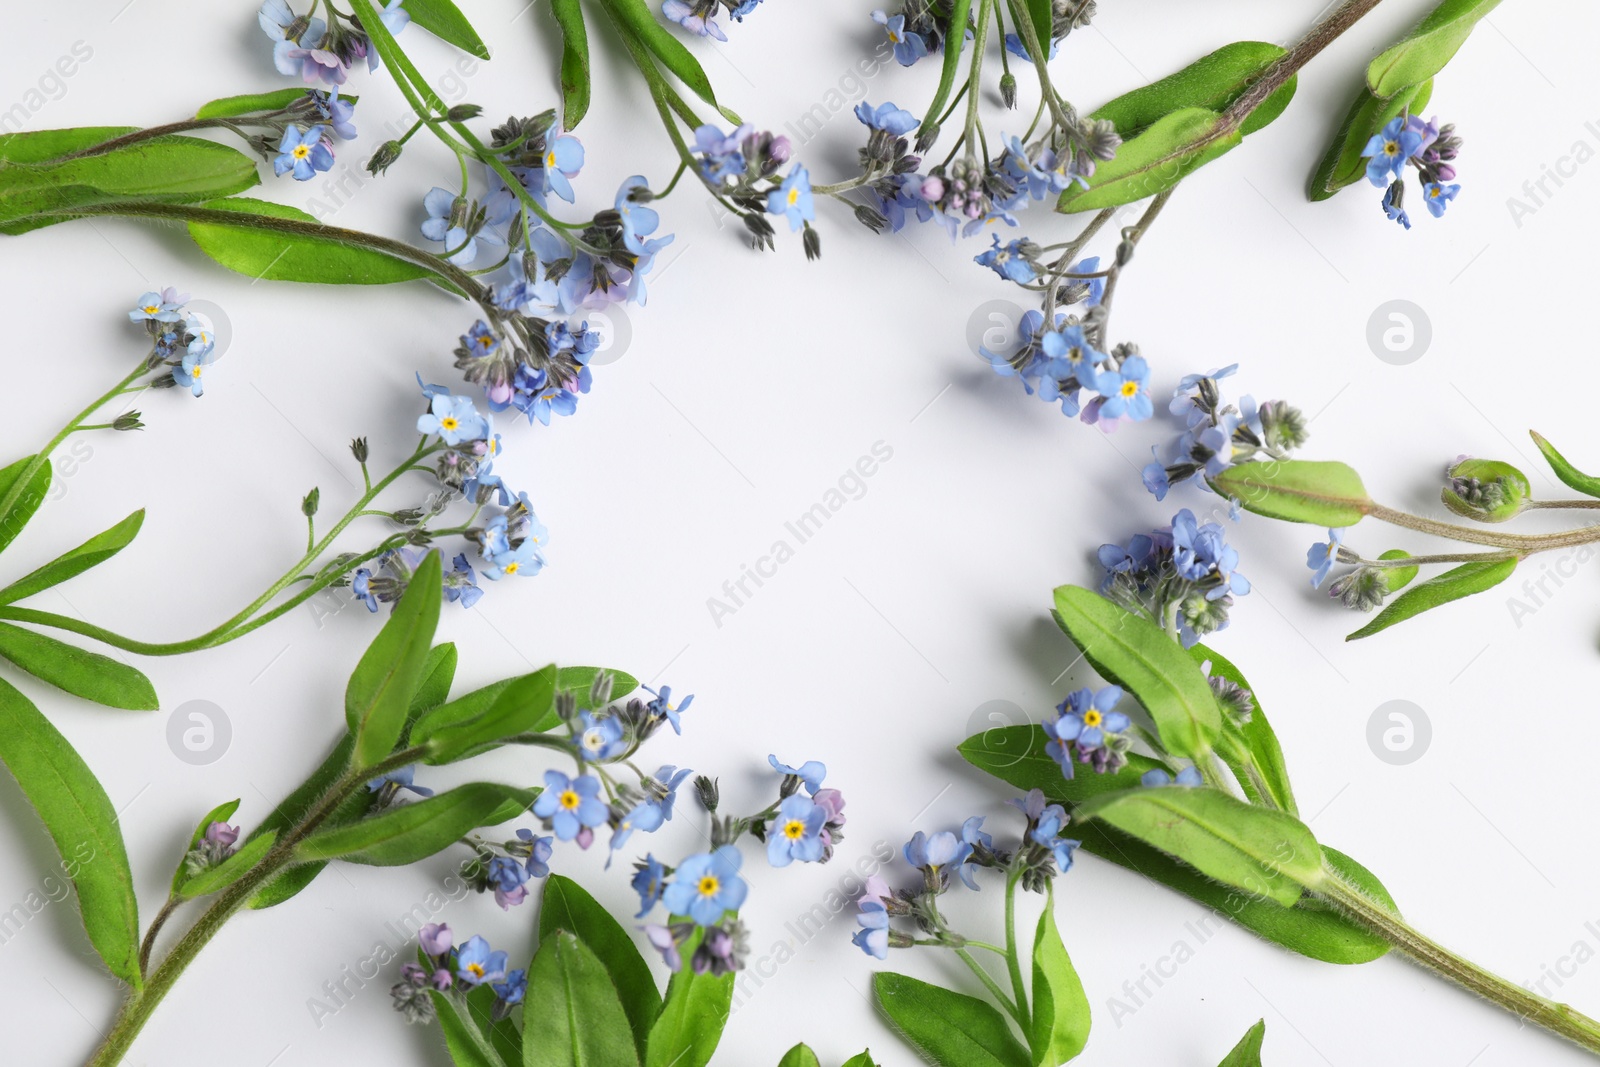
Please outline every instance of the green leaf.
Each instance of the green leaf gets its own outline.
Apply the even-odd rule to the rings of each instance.
[[[1347,636],[1347,641],[1365,638],[1431,609],[1486,590],[1504,581],[1512,575],[1521,560],[1514,556],[1503,559],[1462,564],[1406,590],[1382,609],[1369,623]]]
[[[299,822],[311,809],[337,783],[348,767],[354,746],[354,738],[346,732],[339,740],[320,766],[299,786],[288,795],[252,832],[249,840],[270,830],[280,831]],[[313,880],[326,864],[318,862],[289,868],[265,884],[249,902],[250,909],[261,909],[273,906],[294,896]],[[366,815],[375,800],[374,793],[361,788],[345,799],[321,824],[323,830],[347,824]]]
[[[820,1062],[814,1051],[801,1042],[789,1050],[779,1062],[778,1067],[821,1067]]]
[[[171,892],[175,897],[179,888],[190,876],[187,869],[187,854],[198,847],[206,831],[213,822],[226,822],[238,808],[241,802],[239,798],[219,805],[206,814],[197,825],[174,873],[171,884]]]
[[[996,728],[974,736],[958,745],[958,751],[972,765],[1024,791],[1040,789],[1048,798],[1071,805],[1100,794],[1119,791],[1136,786],[1145,771],[1165,766],[1156,760],[1138,753],[1127,753],[1127,765],[1119,771],[1105,774],[1081,773],[1068,780],[1063,776],[1061,766],[1044,751],[1049,738],[1038,725],[1018,725]]]
[[[1500,0],[1444,0],[1401,41],[1377,56],[1368,66],[1366,77],[1367,88],[1377,97],[1388,98],[1430,79],[1441,71],[1465,41],[1478,21],[1499,5]]]
[[[134,885],[116,813],[104,789],[68,741],[22,693],[0,679],[0,757],[43,822],[62,859],[62,869],[76,885],[80,911],[90,941],[113,975],[138,990],[143,983],[138,963],[139,931]]]
[[[423,665],[422,680],[414,696],[408,713],[413,722],[425,712],[447,701],[458,663],[458,651],[453,642],[443,642],[431,648]]]
[[[1033,1067],[1059,1067],[1080,1054],[1086,1045],[1090,1029],[1090,1006],[1077,973],[1062,941],[1054,916],[1054,902],[1052,889],[1036,929],[1032,962],[1033,1013],[1028,1035]]]
[[[1047,59],[1052,51],[1052,41],[1054,25],[1054,6],[1051,0],[1025,0],[1027,14],[1038,39],[1044,47]],[[950,39],[961,40],[960,35]]]
[[[521,1035],[510,1015],[496,1018],[495,1011],[498,1001],[498,996],[489,984],[481,984],[468,993],[466,1000],[467,1015],[470,1021],[475,1024],[479,1034],[485,1036],[492,1051],[501,1062],[511,1067],[521,1064],[523,1057]],[[426,965],[427,961],[422,955],[419,948],[419,962]]]
[[[504,688],[482,713],[469,719],[441,726],[434,725],[440,720],[423,718],[412,730],[409,743],[414,746],[426,746],[428,750],[422,761],[432,765],[444,764],[467,758],[502,742],[507,738],[530,730],[551,715],[557,687],[557,668],[552,664],[539,671],[514,680]]]
[[[1299,901],[1305,888],[1317,886],[1321,878],[1321,851],[1310,831],[1295,818],[1282,812],[1256,807],[1213,788],[1165,787],[1136,789],[1098,796],[1075,806],[1074,822],[1098,819],[1181,860],[1210,877],[1288,907]]]
[[[12,603],[47,589],[89,569],[112,557],[133,540],[141,527],[145,512],[141,508],[113,526],[0,590],[0,605]]]
[[[1376,97],[1363,85],[1310,179],[1307,196],[1314,201],[1324,200],[1346,186],[1364,181],[1367,161],[1361,154],[1367,144],[1388,122],[1401,113],[1421,111],[1431,95],[1433,81],[1429,80],[1387,99]]]
[[[692,968],[684,967],[670,977],[661,1011],[650,1031],[644,1063],[645,1067],[706,1067],[716,1050],[731,1012],[735,977],[732,973],[719,976],[693,973]],[[702,933],[697,930],[680,948],[686,961],[698,946]]]
[[[951,94],[960,64],[960,53],[962,49],[944,49],[939,85],[920,125],[925,128],[935,124],[944,111]],[[962,41],[969,21],[971,0],[951,0],[951,16],[946,26],[948,37]],[[1028,0],[1031,9],[1041,0]]]
[[[6,165],[43,163],[94,147],[138,129],[130,126],[102,127],[82,127],[52,130],[30,131],[0,135],[0,162]]]
[[[1287,52],[1283,47],[1265,42],[1241,41],[1225,45],[1169,76],[1113,99],[1089,115],[1091,119],[1111,121],[1125,140],[1137,135],[1169,113],[1188,107],[1201,107],[1221,114]],[[1254,132],[1274,120],[1290,102],[1295,90],[1295,79],[1291,78],[1251,112],[1240,129],[1244,135]]]
[[[530,674],[495,682],[431,709],[414,723],[410,739],[414,744],[417,738],[430,735],[452,725],[462,723],[482,715],[508,687],[534,675]],[[601,669],[592,667],[567,667],[559,669],[557,676],[558,691],[571,693],[581,706],[587,706],[589,692],[595,677]],[[638,688],[638,681],[624,672],[610,671],[614,678],[613,700],[620,699]],[[547,731],[559,723],[552,703],[548,713],[529,728],[533,732]]]
[[[110,206],[129,201],[189,204],[229,196],[260,183],[254,159],[230,146],[194,137],[166,136],[138,142],[91,156],[0,167],[0,233],[18,234],[66,220],[79,208]]]
[[[126,710],[156,710],[159,705],[158,697],[148,678],[135,668],[107,656],[89,651],[42,634],[5,623],[0,623],[0,656],[22,670],[70,694],[109,707]]]
[[[1218,1067],[1261,1067],[1261,1052],[1265,1031],[1264,1020],[1259,1020],[1221,1062]]]
[[[1222,115],[1207,108],[1191,107],[1169,112],[1119,147],[1114,158],[1098,165],[1087,189],[1075,183],[1060,194],[1056,210],[1071,213],[1120,206],[1169,190],[1190,173],[1241,143],[1243,134],[1229,125]]]
[[[538,1037],[523,1043],[523,1067],[622,1067],[639,1063],[622,1004],[600,958],[574,934],[560,929],[548,938],[543,938],[528,970],[528,984],[524,1004],[524,1033]]]
[[[852,1057],[843,1064],[842,1067],[879,1067],[872,1058],[870,1054],[870,1050],[866,1050]]]
[[[542,944],[557,931],[564,930],[576,935],[604,965],[627,1018],[639,1056],[645,1056],[651,1027],[660,1012],[662,1001],[648,966],[630,937],[614,917],[576,882],[560,874],[551,874],[546,882],[538,919],[539,939]]]
[[[0,518],[0,551],[4,550],[20,533],[43,502],[51,484],[52,467],[47,458],[28,477],[27,486]],[[36,457],[29,455],[0,470],[0,499],[8,496],[16,483]]]
[[[354,765],[371,767],[389,755],[403,734],[413,697],[419,689],[439,615],[441,596],[440,553],[428,552],[417,569],[407,589],[352,674],[345,695],[345,717],[350,731],[356,738]]]
[[[628,34],[701,99],[714,107],[729,121],[737,125],[741,122],[737,114],[717,103],[712,86],[701,65],[677,37],[663,26],[646,0],[601,0],[621,32]]]
[[[232,224],[224,220],[188,223],[189,233],[201,251],[224,267],[257,279],[330,284],[387,284],[436,277],[431,270],[372,248],[352,246],[331,235],[326,237],[270,229],[271,220],[282,219],[315,224],[318,220],[298,208],[252,198],[233,197],[206,203],[205,208],[250,217],[257,225]]]
[[[177,896],[183,899],[190,899],[215,893],[238,881],[268,853],[276,841],[276,831],[268,831],[248,841],[237,851],[215,866],[186,879],[177,890]]]
[[[538,789],[528,790],[493,783],[471,782],[418,802],[399,805],[343,826],[319,829],[295,847],[295,862],[337,859],[377,866],[396,866],[412,863],[442,851],[476,828],[508,821],[529,806],[538,795]]]
[[[1405,587],[1418,575],[1420,568],[1414,565],[1406,567],[1386,568],[1382,573],[1388,592],[1394,593]],[[1410,553],[1397,549],[1384,551],[1377,559],[1381,560],[1393,560],[1410,558]]]
[[[195,114],[196,119],[226,118],[270,111],[279,111],[307,98],[307,90],[303,88],[288,88],[266,92],[230,96],[210,101],[200,107]],[[340,99],[354,102],[357,98],[342,95]]]
[[[1333,528],[1352,526],[1361,520],[1372,505],[1359,475],[1346,464],[1331,461],[1276,460],[1237,464],[1208,480],[1211,487],[1221,495],[1236,500],[1247,510],[1272,518]]]
[[[552,12],[561,31],[563,46],[560,74],[563,106],[563,128],[569,131],[575,129],[587,112],[591,99],[591,74],[587,32],[579,0],[552,0]]]
[[[1537,432],[1530,431],[1530,435],[1559,480],[1573,490],[1592,497],[1600,497],[1600,479],[1583,473],[1574,466],[1545,438]]]
[[[411,22],[454,46],[486,60],[491,58],[489,50],[459,8],[450,0],[406,0],[404,10],[411,15]]]
[[[430,994],[447,1047],[455,1067],[513,1067],[504,1062],[487,1044],[481,1032],[475,1029],[473,1023],[462,1019],[457,1011],[455,999],[433,989]]]
[[[1205,677],[1176,641],[1155,624],[1113,604],[1089,589],[1064,585],[1054,591],[1056,620],[1100,675],[1130,691],[1149,712],[1168,751],[1182,757],[1197,758],[1208,752],[1221,727],[1220,710]]]
[[[1258,800],[1263,792],[1273,805],[1295,816],[1298,812],[1280,744],[1262,706],[1259,697],[1240,671],[1231,661],[1202,644],[1197,644],[1189,649],[1189,655],[1198,665],[1210,661],[1210,676],[1223,678],[1250,692],[1254,703],[1250,722],[1236,727],[1229,716],[1224,712],[1224,733],[1230,736],[1237,734],[1244,743],[1245,753],[1232,753],[1229,746],[1224,746],[1221,753],[1249,795]],[[1249,768],[1235,758],[1246,753],[1249,758]]]
[[[892,972],[880,971],[874,975],[873,987],[877,1005],[892,1028],[928,1062],[943,1067],[1033,1067],[1029,1052],[1015,1039],[1003,1015],[985,1001]]]

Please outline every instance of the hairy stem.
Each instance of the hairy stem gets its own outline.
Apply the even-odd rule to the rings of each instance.
[[[1381,521],[1416,531],[1468,543],[1504,549],[1523,557],[1536,552],[1600,542],[1600,523],[1551,534],[1512,534],[1442,522],[1415,515],[1371,502],[1366,509],[1366,514]]]

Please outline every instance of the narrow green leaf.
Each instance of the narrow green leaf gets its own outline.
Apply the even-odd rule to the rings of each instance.
[[[1463,44],[1476,24],[1499,4],[1500,0],[1443,0],[1402,40],[1379,55],[1369,63],[1366,78],[1367,88],[1378,97],[1387,98],[1430,79],[1440,72]]]
[[[542,944],[563,929],[576,935],[604,965],[627,1017],[639,1056],[645,1056],[651,1027],[661,1010],[662,1000],[648,966],[629,935],[607,909],[602,906],[575,881],[559,874],[551,874],[546,882],[538,919],[539,939]]]
[[[411,22],[454,46],[486,60],[491,58],[489,50],[465,16],[452,0],[406,0],[404,8],[411,16]]]
[[[1124,687],[1141,702],[1151,717],[1169,753],[1193,759],[1208,752],[1221,727],[1220,711],[1206,679],[1177,643],[1155,624],[1114,605],[1090,589],[1064,585],[1054,591],[1056,621],[1103,677]]]
[[[422,681],[413,697],[409,715],[413,723],[425,712],[447,702],[458,663],[458,651],[453,642],[443,642],[431,648],[423,665]]]
[[[1113,122],[1123,139],[1132,138],[1171,112],[1188,107],[1201,107],[1221,114],[1287,52],[1281,46],[1264,42],[1240,41],[1223,46],[1169,76],[1108,101],[1088,117]],[[1290,102],[1296,87],[1292,78],[1256,107],[1240,128],[1243,134],[1253,133],[1277,117]]]
[[[1096,797],[1075,806],[1074,821],[1099,819],[1187,863],[1209,877],[1288,907],[1299,901],[1305,888],[1317,885],[1321,877],[1321,851],[1310,831],[1292,815],[1251,805],[1215,789],[1171,786],[1135,789]]]
[[[0,134],[0,162],[7,165],[42,163],[91,148],[138,129],[130,126],[85,127]]]
[[[1308,186],[1308,198],[1314,201],[1324,200],[1346,186],[1365,180],[1366,160],[1361,153],[1372,137],[1398,114],[1421,111],[1431,96],[1432,84],[1431,79],[1415,87],[1407,89],[1388,99],[1376,97],[1363,85],[1313,173]]]
[[[1259,1020],[1221,1062],[1218,1067],[1262,1067],[1261,1053],[1265,1030],[1264,1020]]]
[[[349,681],[345,701],[346,723],[356,739],[354,762],[357,766],[372,766],[389,755],[403,734],[413,697],[420,686],[439,615],[441,597],[440,554],[428,552],[380,632],[363,655]]]
[[[513,680],[482,713],[464,721],[436,727],[437,719],[420,721],[410,734],[410,745],[427,747],[428,753],[422,761],[434,765],[445,764],[467,758],[502,742],[507,738],[530,730],[551,714],[556,693],[557,669],[553,664],[532,674]]]
[[[445,1043],[455,1067],[516,1067],[504,1062],[487,1044],[480,1031],[476,1032],[472,1023],[462,1019],[456,1008],[456,1000],[437,991],[430,992]]]
[[[702,100],[716,108],[729,121],[738,125],[741,121],[736,113],[718,103],[710,82],[699,62],[677,37],[663,26],[645,0],[601,0],[622,33],[627,33]]]
[[[1033,1013],[1028,1035],[1033,1067],[1059,1067],[1080,1054],[1087,1043],[1091,1023],[1089,1002],[1062,940],[1054,916],[1054,902],[1052,889],[1036,930],[1032,960]]]
[[[944,48],[939,85],[922,121],[922,127],[928,127],[936,122],[943,113],[953,90],[957,72],[960,68],[960,55],[962,48]],[[946,25],[947,38],[959,41],[963,39],[969,22],[971,0],[952,0],[950,20]],[[1029,0],[1030,4],[1039,0]]]
[[[1347,636],[1346,641],[1365,638],[1436,607],[1489,589],[1510,577],[1520,561],[1516,556],[1505,559],[1462,564],[1406,590],[1382,609],[1369,623]]]
[[[235,95],[210,101],[200,107],[195,114],[196,119],[226,118],[284,109],[307,97],[307,88],[297,87],[259,93]],[[356,97],[340,95],[342,100],[355,101]]]
[[[148,678],[135,668],[107,656],[89,651],[42,634],[5,623],[0,623],[0,656],[22,670],[70,694],[108,707],[126,710],[156,710],[159,705],[158,697]]]
[[[821,1067],[820,1062],[814,1051],[801,1042],[789,1050],[779,1062],[778,1067]]]
[[[1221,495],[1236,500],[1247,510],[1272,518],[1333,528],[1351,526],[1360,521],[1372,504],[1359,475],[1346,464],[1331,461],[1276,460],[1237,464],[1208,480],[1211,487]]]
[[[1202,644],[1197,644],[1189,650],[1190,657],[1198,664],[1210,663],[1209,676],[1222,678],[1250,692],[1254,706],[1250,720],[1242,726],[1234,726],[1230,717],[1224,712],[1224,732],[1241,736],[1259,781],[1242,765],[1236,765],[1226,747],[1221,753],[1248,793],[1264,791],[1273,805],[1297,816],[1298,812],[1280,744],[1262,706],[1258,695],[1235,665],[1225,657]]]
[[[139,931],[134,884],[115,810],[100,783],[68,741],[22,693],[0,679],[0,757],[43,822],[62,859],[62,869],[76,885],[80,911],[90,941],[113,975],[137,990],[143,984],[138,964]]]
[[[215,822],[226,822],[238,808],[241,802],[238,798],[217,806],[205,815],[197,825],[179,862],[173,876],[171,884],[171,894],[176,895],[181,884],[189,878],[186,862],[188,853],[198,847],[208,827]]]
[[[91,156],[0,168],[0,233],[17,234],[70,219],[77,208],[111,206],[124,201],[151,201],[188,204],[230,196],[260,183],[255,160],[230,146],[195,137],[167,136],[138,142]]]
[[[51,483],[52,465],[46,460],[29,475],[27,486],[0,518],[0,551],[4,550],[20,533],[44,500]],[[13,487],[36,457],[29,455],[0,470],[0,499],[8,496]]]
[[[684,967],[670,977],[661,1011],[650,1031],[644,1063],[645,1067],[706,1067],[716,1050],[731,1012],[735,975],[696,974],[690,967]],[[680,949],[687,961],[698,946],[701,933],[697,930]]]
[[[0,605],[12,603],[47,589],[99,564],[117,553],[133,540],[141,527],[145,512],[141,508],[113,526],[0,590]]]
[[[355,739],[347,732],[339,740],[324,760],[300,786],[296,787],[251,833],[250,839],[271,830],[280,831],[299,822],[331,789],[349,766]],[[251,899],[248,906],[253,909],[268,908],[291,898],[312,881],[326,864],[317,862],[289,868],[268,882]],[[348,796],[321,825],[324,829],[347,824],[367,815],[375,796],[365,788]]]
[[[1189,107],[1170,112],[1124,143],[1111,160],[1098,164],[1087,190],[1075,182],[1060,194],[1056,210],[1068,213],[1095,210],[1131,203],[1167,191],[1195,170],[1241,143],[1243,135],[1238,128],[1230,128],[1221,114],[1206,108]]]
[[[892,1028],[929,1062],[944,1067],[1033,1067],[1029,1052],[1015,1039],[1003,1015],[985,1001],[892,972],[876,972],[873,983],[876,1004]]]
[[[1064,777],[1060,765],[1044,751],[1049,738],[1039,725],[1018,725],[993,729],[969,738],[958,746],[958,751],[972,765],[1024,791],[1039,789],[1049,798],[1063,803],[1074,804],[1102,793],[1114,792],[1136,786],[1145,771],[1165,765],[1138,753],[1127,753],[1127,766],[1116,772],[1104,774],[1080,773],[1069,779]]]
[[[508,687],[531,675],[525,675],[495,682],[431,709],[413,724],[410,740],[433,734],[449,726],[465,722],[481,715],[495,702]],[[595,676],[602,669],[590,667],[565,667],[559,669],[557,676],[558,691],[572,694],[580,707],[587,707],[589,692]],[[637,689],[638,681],[624,672],[610,671],[614,678],[613,700],[620,699]],[[548,730],[559,723],[552,705],[546,715],[528,728],[535,732]]]
[[[1382,575],[1389,593],[1397,592],[1415,579],[1421,569],[1417,566],[1386,568]],[[1393,560],[1409,558],[1411,554],[1403,550],[1393,549],[1384,552],[1377,558],[1381,560]]]
[[[317,830],[297,846],[294,857],[297,862],[336,859],[377,866],[396,866],[412,863],[444,850],[474,829],[506,821],[529,807],[540,792],[492,783],[468,783],[426,799],[393,807],[350,824]]]
[[[237,851],[217,865],[201,872],[185,880],[177,891],[177,895],[186,900],[215,893],[238,881],[270,851],[276,840],[276,831],[268,831],[248,841]]]
[[[476,1027],[479,1034],[487,1038],[488,1045],[493,1054],[508,1067],[514,1067],[521,1064],[523,1058],[521,1034],[511,1016],[507,1015],[497,1018],[495,1012],[499,998],[490,984],[481,984],[468,993],[466,1000],[466,1016]]]
[[[1592,497],[1600,497],[1600,478],[1585,474],[1568,461],[1546,438],[1534,431],[1530,431],[1530,435],[1559,480],[1573,490]]]
[[[1050,54],[1054,27],[1054,5],[1052,0],[1025,0],[1026,13],[1035,30],[1036,35],[1048,58]],[[961,40],[963,36],[953,31],[948,40]]]
[[[188,231],[200,250],[224,267],[256,279],[331,284],[386,284],[436,277],[432,272],[421,266],[374,249],[349,245],[337,238],[282,232],[251,225],[233,225],[220,220],[213,222],[189,222]],[[233,197],[205,203],[207,208],[263,220],[282,219],[314,223],[318,220],[298,208],[247,197]]]
[[[591,77],[589,47],[586,28],[579,0],[552,0],[552,12],[561,31],[563,46],[560,74],[563,106],[563,127],[567,130],[575,129],[587,112],[591,99]]]
[[[523,1043],[523,1067],[623,1067],[640,1064],[622,1005],[600,958],[574,934],[560,929],[548,938],[543,938],[528,970],[528,986],[524,1001],[524,1033],[538,1036]]]

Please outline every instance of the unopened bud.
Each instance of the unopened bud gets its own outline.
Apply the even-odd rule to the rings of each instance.
[[[1017,81],[1014,75],[1008,71],[1001,77],[1000,86],[1003,103],[1009,109],[1015,109],[1017,98]]]
[[[112,429],[120,431],[142,430],[144,426],[141,420],[141,413],[133,410],[118,417],[112,423]]]
[[[350,449],[352,454],[358,463],[365,464],[369,456],[368,440],[364,437],[357,437],[350,442]]]
[[[309,518],[316,514],[320,503],[320,487],[315,487],[303,497],[301,508],[303,515]]]
[[[381,175],[394,163],[401,157],[403,146],[399,141],[391,140],[381,145],[367,163],[366,168],[373,175]]]
[[[693,784],[696,795],[703,807],[708,811],[714,813],[717,809],[720,802],[720,793],[718,781],[704,775],[699,775],[694,780]]]
[[[478,117],[482,112],[482,108],[476,104],[459,104],[452,107],[446,113],[447,120],[453,122],[462,122]]]
[[[820,233],[807,223],[803,232],[802,241],[806,257],[810,262],[819,259],[821,254]]]

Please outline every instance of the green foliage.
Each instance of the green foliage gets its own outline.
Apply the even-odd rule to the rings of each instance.
[[[1500,0],[1444,0],[1399,42],[1380,54],[1369,63],[1366,74],[1366,88],[1378,98],[1389,98],[1431,79],[1443,69],[1465,41],[1476,24],[1499,4]]]
[[[4,550],[20,533],[41,505],[50,487],[53,470],[47,458],[29,471],[37,456],[27,456],[0,470],[0,499],[9,497],[19,478],[27,477],[26,486],[0,516],[0,553]]]
[[[1088,1041],[1091,1018],[1089,1002],[1062,940],[1054,917],[1054,900],[1052,888],[1036,929],[1032,954],[1032,1015],[1028,1031],[1033,1067],[1059,1067],[1080,1054]]]
[[[1570,463],[1545,437],[1535,431],[1530,431],[1533,440],[1559,480],[1576,491],[1592,497],[1600,497],[1600,479],[1584,473]],[[4,472],[0,472],[1,479]]]
[[[717,1047],[731,1012],[735,977],[732,973],[719,976],[695,973],[686,965],[670,978],[660,1013],[650,1031],[643,1067],[706,1067]],[[679,949],[686,962],[698,946],[702,931],[696,931]]]
[[[1484,522],[1501,522],[1510,520],[1520,513],[1532,495],[1531,486],[1525,474],[1513,465],[1500,461],[1472,458],[1468,458],[1451,466],[1446,475],[1451,479],[1474,479],[1483,486],[1495,485],[1498,499],[1491,506],[1488,500],[1473,502],[1461,495],[1448,483],[1441,491],[1441,500],[1454,514]]]
[[[159,705],[158,697],[148,678],[136,669],[108,656],[86,650],[43,634],[6,623],[0,623],[0,656],[22,670],[70,694],[108,707],[126,710],[156,710]]]
[[[524,1033],[531,1036],[523,1044],[523,1067],[626,1067],[640,1063],[622,1004],[601,959],[572,932],[557,930],[542,940],[528,971],[528,986],[524,1002]]]
[[[627,35],[701,99],[716,108],[724,118],[736,125],[742,122],[737,114],[718,104],[711,83],[700,64],[674,33],[661,24],[652,8],[643,0],[600,0],[620,32]]]
[[[639,1056],[645,1056],[651,1028],[661,1010],[662,1000],[648,966],[629,935],[612,915],[575,881],[559,874],[551,874],[547,879],[539,915],[539,938],[542,943],[559,931],[567,931],[578,937],[603,964],[624,1010]]]
[[[941,1067],[1034,1067],[1029,1051],[1016,1040],[1004,1016],[985,1001],[893,972],[881,971],[874,975],[873,986],[877,1007],[891,1026],[929,1063]]]
[[[189,878],[186,860],[188,853],[199,846],[208,827],[215,822],[226,822],[240,806],[241,800],[235,799],[216,806],[199,821],[179,862],[173,876],[171,884],[171,894],[176,896],[183,882]]]
[[[1261,1052],[1265,1031],[1264,1020],[1260,1020],[1250,1029],[1219,1065],[1219,1067],[1261,1067]]]
[[[961,62],[960,49],[944,49],[939,83],[921,124],[924,129],[936,125],[950,98]],[[964,34],[970,18],[971,0],[951,0],[949,21],[946,25],[947,32],[960,39]],[[1030,0],[1031,4],[1039,0]]]
[[[1420,568],[1416,565],[1403,567],[1385,568],[1383,575],[1388,592],[1394,593],[1405,587],[1418,575]],[[1385,561],[1410,558],[1410,553],[1397,549],[1392,549],[1382,553],[1377,559]]]
[[[1333,528],[1350,526],[1360,521],[1372,505],[1359,475],[1346,464],[1330,461],[1277,460],[1238,464],[1207,480],[1212,488],[1221,495],[1236,500],[1247,510],[1272,518]]]
[[[201,106],[195,113],[195,119],[205,119],[236,117],[255,113],[281,110],[306,97],[306,88],[292,87],[268,92],[236,95],[213,100]],[[341,95],[341,99],[354,102],[357,97]]]
[[[552,0],[552,12],[562,35],[562,56],[560,70],[560,81],[562,93],[562,126],[568,130],[575,129],[587,112],[590,105],[592,92],[589,47],[586,25],[579,0]]]
[[[276,831],[268,831],[245,843],[240,849],[214,866],[185,879],[174,893],[182,899],[190,899],[215,893],[238,881],[266,856],[276,842]]]
[[[350,824],[318,830],[297,845],[293,856],[296,862],[336,859],[377,866],[394,866],[412,863],[444,850],[478,827],[499,824],[517,816],[533,802],[539,791],[474,781],[414,803],[393,807]]]
[[[1210,676],[1223,678],[1251,693],[1254,705],[1250,721],[1236,726],[1228,715],[1223,716],[1225,738],[1238,738],[1242,745],[1224,744],[1219,752],[1253,801],[1269,800],[1271,805],[1297,816],[1297,809],[1280,744],[1255,691],[1237,667],[1225,657],[1202,644],[1197,644],[1189,650],[1190,657],[1198,664],[1210,663]]]
[[[421,684],[438,619],[441,597],[440,554],[428,552],[376,638],[363,655],[349,681],[345,701],[346,724],[356,740],[353,756],[355,766],[372,766],[389,755],[405,730],[412,699]]]
[[[1098,165],[1087,189],[1075,183],[1060,194],[1056,210],[1070,213],[1115,207],[1168,191],[1196,169],[1238,145],[1244,136],[1217,112],[1198,107],[1184,107],[1166,114],[1119,147],[1114,158]]]
[[[256,279],[329,284],[387,284],[435,277],[433,270],[390,254],[341,240],[336,229],[326,235],[301,233],[273,227],[278,220],[319,225],[317,219],[300,209],[254,198],[232,197],[208,202],[203,206],[220,214],[212,220],[188,222],[189,234],[201,251],[226,268]],[[227,214],[240,215],[240,223],[229,222]]]
[[[141,508],[113,526],[0,590],[0,605],[9,604],[36,594],[63,582],[103,562],[118,553],[137,535],[144,518],[144,512]],[[48,471],[48,463],[40,469]]]
[[[1363,85],[1313,173],[1308,186],[1308,198],[1314,201],[1324,200],[1346,186],[1365,180],[1366,160],[1361,154],[1368,142],[1399,114],[1418,112],[1426,106],[1432,91],[1432,81],[1428,80],[1387,99],[1376,97]]]
[[[1346,640],[1355,640],[1367,637],[1436,607],[1484,591],[1501,583],[1512,575],[1520,561],[1516,556],[1507,558],[1462,564],[1406,590],[1388,604],[1367,624],[1347,636]]]
[[[490,52],[468,20],[452,0],[406,0],[405,11],[410,14],[412,23],[459,48],[485,60],[490,59]]]
[[[1219,113],[1225,110],[1287,52],[1279,45],[1264,42],[1242,41],[1225,45],[1175,73],[1113,99],[1090,114],[1091,119],[1112,121],[1123,139],[1133,138],[1168,114],[1184,108],[1197,107]],[[1291,78],[1253,111],[1240,128],[1247,135],[1268,124],[1284,110],[1294,95],[1296,80]]]
[[[557,687],[557,668],[552,664],[537,672],[514,680],[502,690],[483,712],[471,718],[442,725],[440,716],[422,720],[411,731],[410,744],[428,749],[422,761],[435,765],[453,762],[470,757],[510,737],[531,730],[551,713]]]

